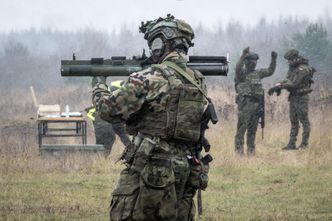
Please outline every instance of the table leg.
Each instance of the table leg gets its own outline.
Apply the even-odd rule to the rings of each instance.
[[[41,148],[42,142],[42,123],[38,123],[38,142],[39,150]]]

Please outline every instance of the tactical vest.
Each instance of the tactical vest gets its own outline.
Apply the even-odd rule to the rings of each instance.
[[[296,76],[298,73],[298,71],[305,71],[306,73],[306,75],[302,80],[297,87],[291,90],[290,91],[290,96],[300,96],[308,94],[312,92],[313,90],[311,87],[313,75],[313,71],[311,67],[309,65],[305,64],[301,64],[295,68],[297,69],[293,71],[290,75],[290,80],[293,81],[293,80]]]
[[[162,65],[154,65],[152,68],[159,70],[168,81],[169,87],[170,85],[169,96],[165,109],[160,112],[155,112],[151,110],[145,104],[140,111],[127,122],[127,127],[130,131],[139,132],[146,135],[157,136],[167,140],[176,140],[193,142],[197,142],[200,138],[201,122],[204,109],[204,97],[200,90],[175,71],[171,71],[169,67]],[[196,77],[199,81],[201,88],[204,83],[204,76],[198,72],[194,72]],[[193,70],[187,69],[187,73]]]
[[[262,84],[261,79],[257,71],[255,71],[246,75],[245,80],[240,82],[236,82],[236,90],[238,94],[238,95],[247,96],[252,96],[256,97],[260,96],[264,94],[264,92]]]

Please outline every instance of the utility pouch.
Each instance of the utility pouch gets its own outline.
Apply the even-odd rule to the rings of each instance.
[[[186,85],[181,93],[179,100],[177,111],[176,120],[176,124],[174,134],[174,138],[176,139],[194,142],[196,142],[200,139],[201,120],[204,110],[203,94],[194,86]]]
[[[196,189],[200,189],[204,190],[207,188],[208,184],[208,178],[209,166],[208,164],[206,165],[201,162],[199,164],[191,163],[190,164],[190,174],[188,180],[188,185]]]
[[[156,146],[156,142],[149,138],[145,137],[141,142],[141,143],[136,152],[134,158],[133,163],[131,167],[131,169],[140,173],[146,164],[149,157],[151,153],[155,147]]]
[[[135,220],[156,220],[157,218],[160,220],[175,220],[177,216],[177,200],[175,188],[175,179],[173,170],[171,166],[171,162],[169,159],[165,159],[156,157],[152,157],[146,164],[144,168],[141,173],[140,183],[139,181],[140,189],[139,194],[136,203],[133,215],[135,218]]]

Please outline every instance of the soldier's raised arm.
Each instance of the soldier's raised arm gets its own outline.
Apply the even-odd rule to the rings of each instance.
[[[263,78],[271,76],[275,71],[276,67],[277,52],[273,51],[271,53],[271,62],[268,68],[266,69],[260,69],[259,72],[260,78]]]
[[[236,65],[235,72],[235,80],[240,81],[244,78],[243,68],[244,64],[245,57],[249,52],[249,47],[248,47],[244,49],[240,58]]]

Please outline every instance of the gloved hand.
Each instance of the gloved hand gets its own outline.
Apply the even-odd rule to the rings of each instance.
[[[250,50],[250,48],[248,47],[246,48],[242,51],[242,55],[244,56],[248,54]]]
[[[120,157],[120,159],[119,157],[117,161],[116,159],[116,163],[121,160],[123,160],[124,163],[128,165],[131,165],[134,159],[134,155],[136,150],[135,145],[131,143],[127,146],[125,148]]]
[[[108,90],[108,88],[106,84],[100,83],[95,86],[94,87],[92,91],[92,101],[95,107],[99,102],[99,101],[103,95],[107,95],[111,93]]]
[[[278,55],[275,51],[272,51],[271,54],[272,59],[276,59]]]
[[[271,96],[275,93],[276,93],[278,97],[281,93],[281,88],[282,90],[281,85],[277,85],[273,87],[268,90],[268,95]]]
[[[104,76],[95,76],[92,78],[91,85],[93,89],[97,84],[103,83],[101,84],[106,84],[106,77]]]

